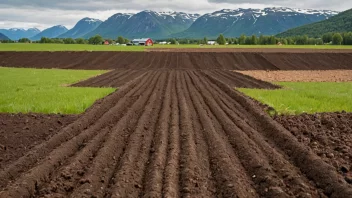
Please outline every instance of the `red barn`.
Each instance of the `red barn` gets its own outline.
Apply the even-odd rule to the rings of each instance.
[[[133,45],[142,45],[149,46],[153,46],[153,40],[149,38],[142,38],[140,39],[133,39],[132,41]]]
[[[106,40],[104,43],[104,45],[109,45],[109,41]]]

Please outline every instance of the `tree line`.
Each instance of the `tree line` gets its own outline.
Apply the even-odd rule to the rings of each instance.
[[[311,38],[306,35],[304,36],[298,36],[288,37],[282,38],[274,36],[266,36],[262,35],[258,37],[258,36],[254,35],[250,36],[247,36],[243,34],[239,37],[225,37],[221,34],[215,39],[210,39],[206,37],[202,39],[178,39],[174,38],[165,40],[173,44],[177,43],[182,44],[208,44],[208,40],[216,41],[217,44],[222,45],[227,45],[225,44],[232,45],[275,45],[279,44],[286,45],[321,45],[325,44],[342,45],[352,45],[352,32],[347,33],[331,33],[325,34],[320,38]]]
[[[28,38],[22,38],[18,40],[18,43],[46,43],[65,44],[85,44],[100,45],[105,44],[103,43],[108,40],[109,44],[115,44],[117,43],[122,44],[126,44],[130,42],[128,39],[121,36],[117,37],[115,40],[111,39],[105,39],[99,35],[96,35],[89,38],[90,39],[79,38],[75,39],[71,38],[55,38],[41,37],[41,39],[37,41],[32,41]],[[1,42],[4,43],[13,43],[16,41],[9,40],[5,40]]]
[[[286,45],[321,45],[325,44],[342,45],[352,45],[352,32],[347,32],[345,33],[328,33],[324,34],[321,38],[310,38],[307,36],[298,36],[281,38],[274,36],[266,36],[262,35],[258,37],[257,35],[247,36],[243,34],[239,37],[225,37],[222,33],[215,39],[208,39],[206,36],[202,39],[188,39],[184,38],[180,39],[175,38],[171,38],[164,40],[156,40],[159,41],[166,41],[172,44],[208,44],[209,40],[216,41],[217,44],[222,45],[275,45],[279,44]],[[122,44],[126,44],[130,42],[128,39],[121,36],[117,37],[115,40],[111,39],[104,39],[99,35],[95,35],[88,39],[80,38],[75,39],[69,38],[51,38],[43,37],[38,41],[32,41],[27,38],[23,38],[18,40],[19,43],[46,43],[69,44],[86,44],[99,45],[104,44],[104,41],[108,41],[110,45],[116,43]],[[14,41],[8,40],[3,41],[3,43],[14,43]]]

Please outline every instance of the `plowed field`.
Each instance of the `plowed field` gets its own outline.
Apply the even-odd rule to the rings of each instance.
[[[208,52],[0,52],[0,66],[42,68],[82,69],[115,69],[119,68],[130,69],[139,69],[141,68],[154,69],[166,68],[171,69],[215,69],[238,70],[313,70],[352,69],[352,53],[337,52],[316,53],[318,52],[304,53],[283,53],[277,52],[273,53],[257,52],[222,52],[218,53]]]
[[[99,101],[74,122],[59,131],[47,141],[38,145],[23,156],[0,171],[0,186],[2,190],[0,197],[177,197],[352,197],[352,188],[335,169],[316,154],[307,146],[301,143],[287,130],[264,113],[259,106],[226,84],[232,82],[226,72],[218,71],[186,70],[148,70],[123,86],[118,91]],[[251,79],[236,80],[243,86],[253,86]],[[108,73],[106,84],[110,83],[119,73]],[[105,82],[101,82],[99,86],[103,86]]]

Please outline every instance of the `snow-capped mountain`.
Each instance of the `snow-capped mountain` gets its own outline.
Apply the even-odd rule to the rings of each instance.
[[[22,28],[13,28],[9,29],[0,29],[0,33],[4,34],[12,40],[18,40],[22,38],[28,38],[32,37],[37,34],[40,33],[40,30],[36,28],[30,28],[26,30]]]
[[[194,22],[190,28],[180,33],[172,35],[174,37],[201,38],[205,36],[213,38],[217,37],[221,33],[229,37],[236,37],[242,34],[251,35],[253,34],[258,35],[274,35],[288,29],[311,23],[324,20],[339,13],[335,11],[326,10],[296,9],[280,7],[275,8],[255,9],[225,9],[204,15],[200,17]]]
[[[98,34],[104,37],[105,38],[109,38],[116,39],[119,35],[117,34],[122,25],[130,18],[135,14],[127,13],[117,13],[110,17],[105,21],[100,24],[96,29],[84,35],[84,38],[88,38],[97,34]]]
[[[34,40],[39,40],[42,38],[40,37],[55,38],[60,35],[68,31],[68,30],[65,26],[59,25],[57,25],[44,30],[38,34],[33,37],[32,37],[29,39],[36,41]]]
[[[71,29],[63,34],[62,34],[56,37],[61,38],[78,38],[82,37],[88,33],[96,29],[102,22],[102,21],[98,19],[88,18],[83,18]]]
[[[118,36],[123,36],[129,38],[146,37],[150,37],[155,39],[160,38],[167,38],[171,34],[179,32],[185,30],[191,26],[191,24],[201,15],[195,14],[189,14],[182,12],[155,12],[150,10],[146,10],[135,14],[123,14],[119,13],[114,15],[104,22],[96,29],[92,32],[87,34],[85,37],[87,38],[96,34],[100,34],[102,36],[106,38],[115,38]]]

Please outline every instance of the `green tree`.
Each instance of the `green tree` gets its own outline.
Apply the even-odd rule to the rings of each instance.
[[[117,38],[117,43],[122,44],[126,44],[125,39],[124,37],[120,36]]]
[[[91,38],[90,37],[88,41],[89,43],[90,44],[97,45],[101,45],[103,41],[103,39],[100,35],[96,35],[92,37]]]
[[[63,39],[64,44],[75,44],[75,40],[71,38],[67,38]]]
[[[126,38],[125,37],[124,42],[125,44],[130,43],[130,40]]]
[[[347,32],[349,33],[345,33],[343,37],[343,41],[344,45],[352,45],[352,32]]]
[[[113,44],[114,41],[111,39],[106,39],[106,42],[107,40],[109,44]]]
[[[258,41],[257,36],[253,35],[252,34],[251,41],[252,46],[253,45],[257,45],[258,43]]]
[[[241,46],[242,45],[245,44],[246,38],[247,37],[243,34],[239,37],[238,42]]]
[[[206,38],[205,36],[203,40],[205,45],[206,43],[207,45],[208,41],[207,36]]]
[[[220,34],[216,41],[218,41],[216,42],[220,45],[225,45],[226,44],[226,40],[224,36],[222,35],[224,34]]]
[[[330,43],[332,41],[333,33],[325,33],[324,35],[323,33],[322,39],[324,43]]]
[[[31,43],[31,40],[27,38],[22,38],[17,41],[20,43]]]
[[[272,45],[276,45],[277,43],[276,37],[274,36],[270,36],[268,40],[268,44]]]
[[[171,45],[172,44],[176,44],[176,42],[177,42],[175,38],[174,38],[170,40]]]
[[[341,45],[343,40],[343,38],[340,33],[335,33],[332,38],[332,44],[335,45]]]
[[[45,37],[41,37],[40,41],[38,42],[41,43],[53,43],[53,41],[49,38]]]
[[[75,42],[78,44],[87,44],[87,41],[85,39],[81,38],[77,38],[76,40],[75,38]]]

